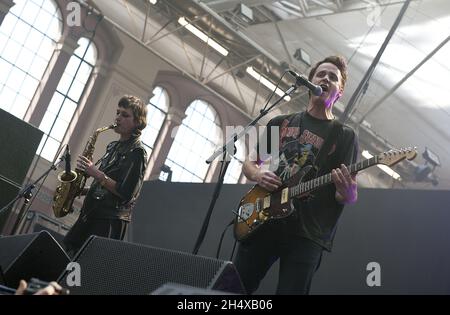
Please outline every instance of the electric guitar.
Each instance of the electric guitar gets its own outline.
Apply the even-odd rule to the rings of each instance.
[[[318,188],[332,183],[331,173],[308,180],[305,178],[310,178],[310,173],[313,173],[313,168],[310,164],[299,171],[275,191],[270,192],[256,184],[240,201],[234,222],[234,234],[236,239],[240,241],[249,237],[259,230],[261,226],[270,221],[285,218],[289,216],[295,211],[290,202],[292,198],[304,198],[312,191]],[[378,164],[383,164],[388,166],[392,166],[405,159],[411,160],[415,158],[417,154],[416,148],[406,148],[398,150],[391,150],[370,158],[351,165],[348,168],[351,174]]]

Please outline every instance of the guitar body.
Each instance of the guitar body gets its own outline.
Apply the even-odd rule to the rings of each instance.
[[[275,191],[270,192],[256,184],[240,201],[234,224],[234,235],[237,240],[241,241],[255,234],[254,232],[258,230],[269,221],[285,218],[291,215],[295,209],[291,205],[291,198],[289,195],[289,188],[298,184],[305,178],[309,179],[312,167],[308,166],[298,172]],[[296,197],[301,199],[301,195]]]
[[[274,192],[270,192],[257,185],[255,186],[241,199],[234,223],[234,234],[236,239],[240,241],[246,239],[251,236],[262,227],[265,223],[290,216],[294,210],[291,205],[292,198],[302,198],[308,195],[312,191],[322,186],[333,183],[331,173],[315,178],[315,169],[311,166],[306,166],[293,176]],[[359,171],[378,164],[392,166],[405,159],[412,160],[417,156],[417,152],[416,148],[406,148],[398,150],[393,149],[354,164],[347,166],[350,173],[355,174]]]

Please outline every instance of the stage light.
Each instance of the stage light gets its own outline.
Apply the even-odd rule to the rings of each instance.
[[[222,46],[217,42],[211,38],[206,34],[202,31],[188,22],[183,16],[178,19],[178,23],[185,27],[188,30],[200,39],[206,43],[207,43],[207,45],[211,47],[217,51],[224,56],[228,56],[229,51]]]
[[[272,91],[274,90],[277,95],[282,96],[284,95],[284,92],[280,89],[278,88],[275,90],[275,84],[274,84],[269,80],[253,69],[253,67],[247,67],[246,72],[252,76],[255,79],[260,82],[270,90]],[[285,100],[288,101],[291,99],[290,96],[288,96],[284,97]]]

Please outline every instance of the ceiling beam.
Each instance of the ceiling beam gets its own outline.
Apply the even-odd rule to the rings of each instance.
[[[284,38],[277,22],[274,22],[274,25],[276,29],[278,35],[282,44],[282,46],[286,55],[288,59],[290,64],[293,64],[293,61],[290,53],[285,40]]]
[[[379,100],[369,107],[370,109],[360,118],[359,123],[360,125],[365,119],[365,118],[381,105],[382,105],[385,100],[391,95],[405,82],[424,64],[436,54],[442,47],[446,45],[449,40],[450,42],[450,36],[449,36],[442,42],[429,54],[417,65],[406,75],[396,84],[381,98]]]
[[[271,4],[275,2],[277,2],[277,0],[208,0],[204,1],[202,1],[203,3],[218,13],[222,13],[222,12],[234,10],[239,4],[243,4],[249,7],[260,6],[260,5]]]
[[[312,3],[316,4],[318,6],[331,11],[334,12],[336,12],[336,4],[332,1],[325,2],[321,0],[308,0]]]
[[[210,75],[205,79],[204,84],[207,84],[212,81],[216,80],[216,79],[241,67],[248,64],[254,60],[262,56],[261,54],[258,54],[249,59],[242,62],[236,65],[230,67],[221,73],[210,79],[209,78]]]
[[[289,21],[294,21],[306,18],[315,18],[323,16],[328,16],[342,13],[360,11],[366,10],[373,7],[375,3],[381,8],[394,5],[403,4],[406,0],[393,0],[389,2],[378,3],[374,2],[366,2],[351,0],[344,2],[340,1],[333,4],[328,4],[323,1],[313,0],[298,0],[301,1],[305,1],[308,5],[308,13],[306,14],[300,5],[295,5],[290,2],[290,8],[281,5],[282,2],[278,2],[266,5],[267,8],[273,11],[278,18]],[[266,24],[271,22],[257,24],[261,25]],[[411,0],[412,3],[419,0]],[[286,13],[282,14],[281,15],[280,10]],[[294,6],[297,10],[293,10]]]
[[[306,1],[307,0],[298,0],[299,4],[299,6],[304,16],[305,14],[305,17],[308,13],[308,5]]]
[[[412,0],[406,0],[403,5],[397,17],[389,31],[386,37],[377,54],[370,65],[361,81],[348,102],[343,114],[341,117],[341,121],[344,123],[350,118],[351,114],[359,99],[365,92],[376,66],[380,62],[381,57],[404,16],[411,1]]]

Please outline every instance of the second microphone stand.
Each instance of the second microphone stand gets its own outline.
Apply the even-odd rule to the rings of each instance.
[[[39,182],[49,174],[52,170],[56,170],[59,164],[65,160],[64,154],[57,163],[51,165],[49,169],[45,172],[37,179],[32,183],[28,185],[20,191],[14,199],[6,205],[0,210],[0,215],[9,208],[16,202],[20,199],[24,197],[24,201],[20,209],[11,232],[11,236],[18,232],[17,231],[23,219],[27,213],[27,208],[31,199],[33,195],[33,191],[37,184]]]
[[[277,101],[272,104],[269,108],[261,110],[260,114],[251,122],[238,134],[234,134],[228,142],[223,146],[214,152],[206,161],[206,163],[210,163],[216,158],[221,155],[223,155],[221,173],[215,187],[214,193],[206,215],[192,253],[195,255],[197,254],[206,234],[210,219],[217,200],[220,194],[221,186],[222,188],[225,175],[226,171],[231,160],[232,159],[227,158],[227,152],[229,155],[230,148],[233,148],[233,152],[235,147],[234,143],[248,132],[249,129],[256,125],[256,123],[270,111],[274,107],[280,103],[286,96],[290,96],[297,88],[297,85],[292,85]],[[232,155],[236,154],[234,151]]]

